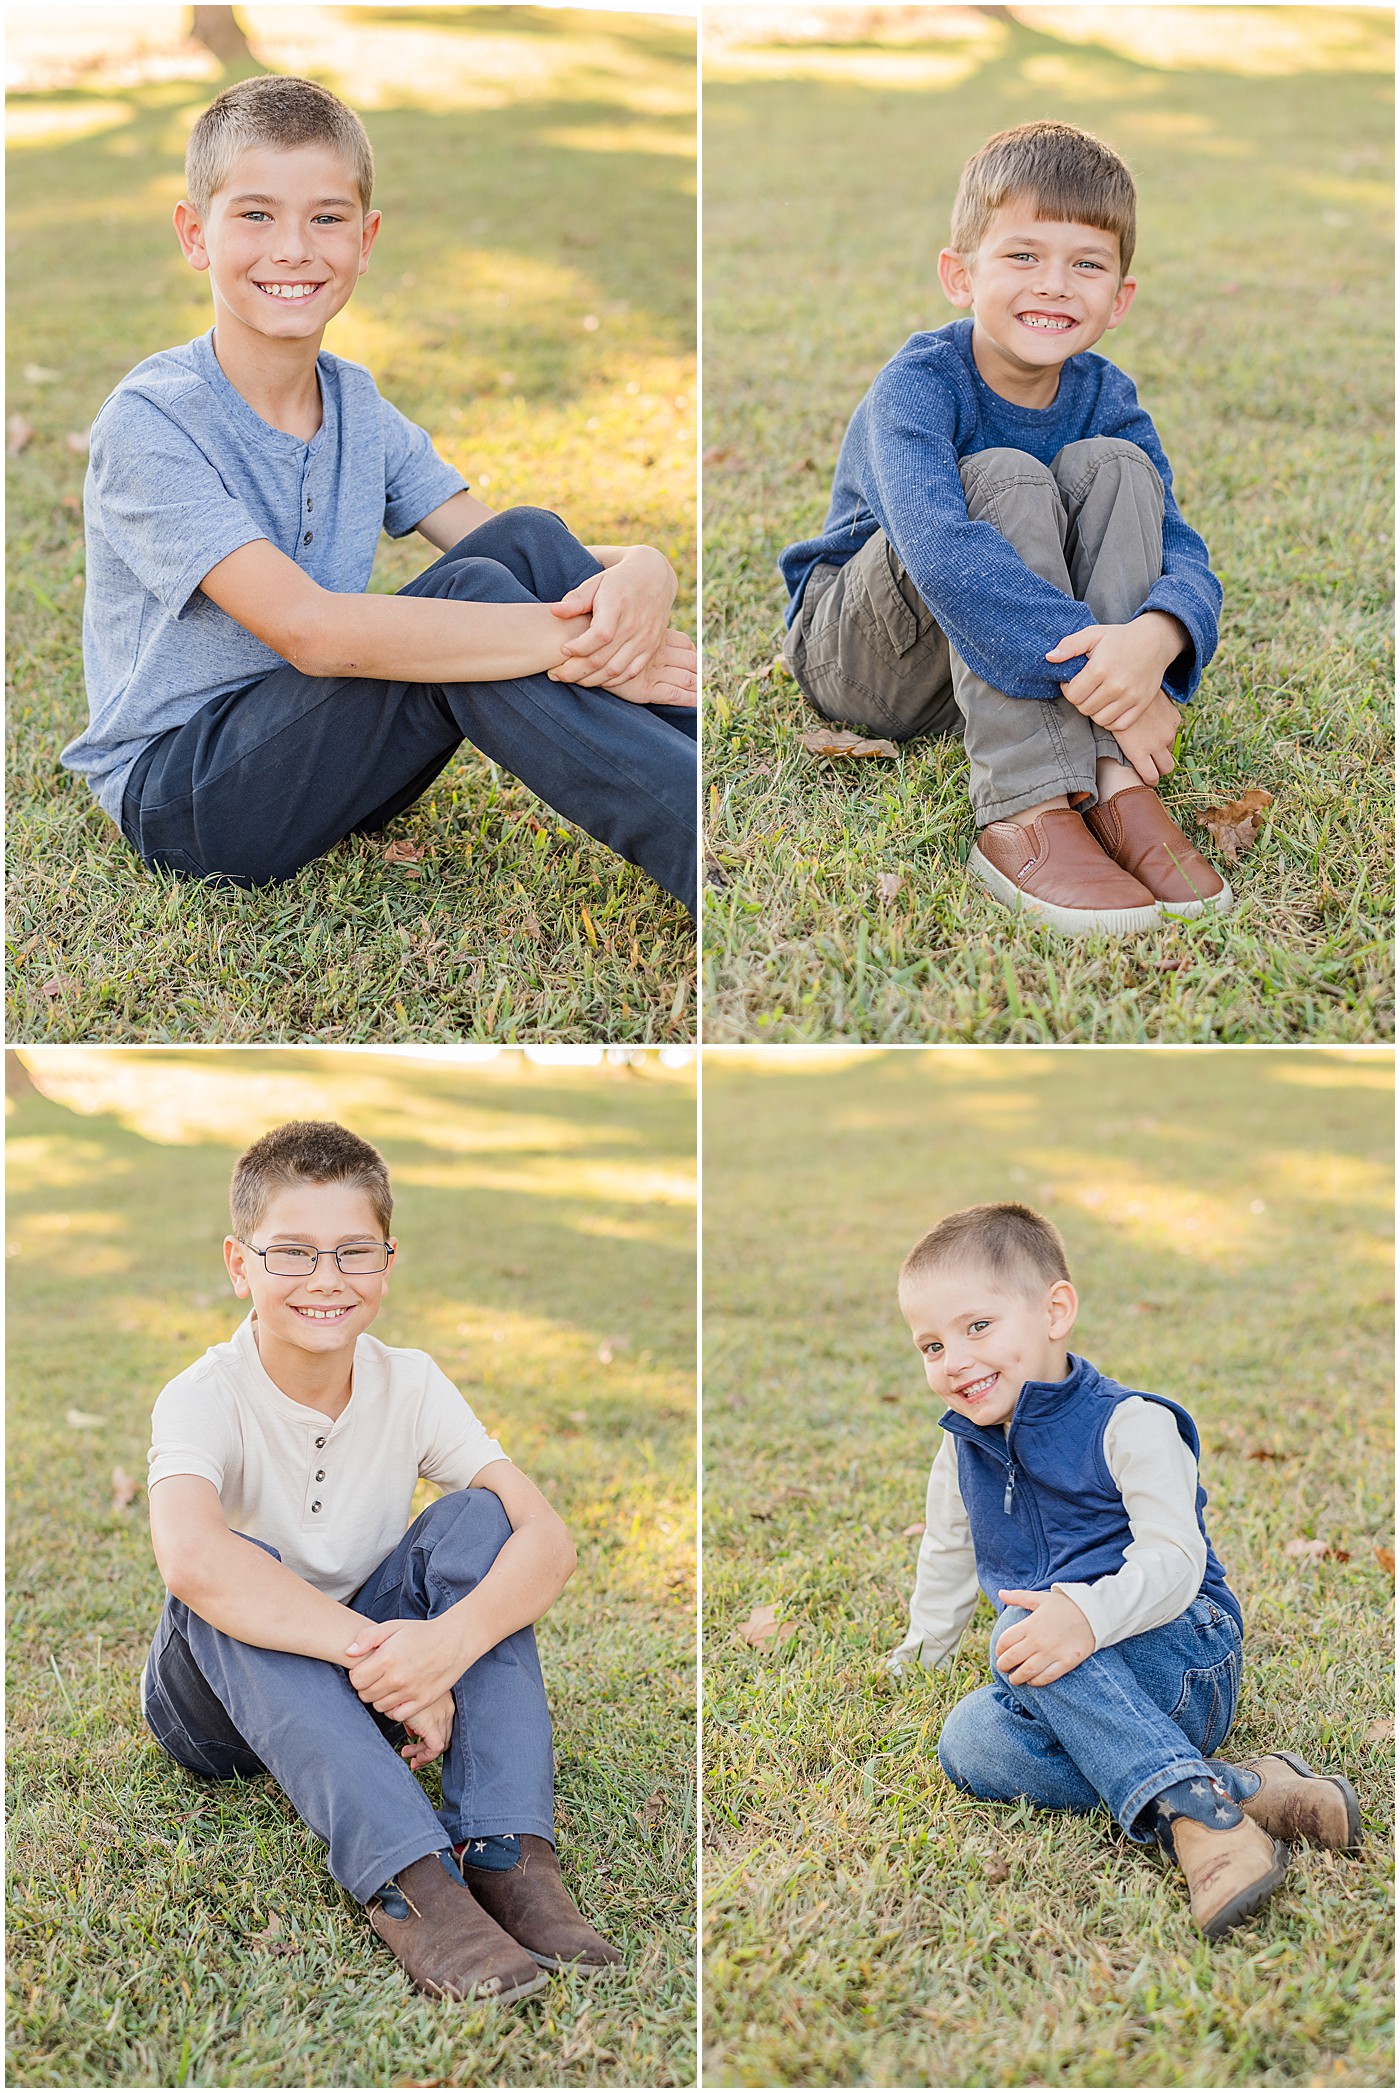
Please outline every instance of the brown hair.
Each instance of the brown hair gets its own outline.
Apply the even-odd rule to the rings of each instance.
[[[373,154],[367,133],[358,116],[334,94],[313,82],[293,76],[270,75],[238,81],[222,91],[196,121],[186,149],[186,189],[189,202],[201,213],[206,211],[214,194],[228,181],[238,155],[248,147],[267,146],[290,150],[313,144],[328,146],[341,154],[350,170],[364,211],[370,208],[374,174]]]
[[[950,1214],[920,1239],[906,1257],[900,1271],[900,1287],[936,1269],[961,1266],[978,1268],[992,1279],[1021,1291],[1071,1280],[1065,1249],[1059,1230],[1047,1218],[1022,1204],[1007,1202],[978,1205]]]
[[[951,244],[963,256],[978,248],[994,212],[1016,197],[1030,197],[1037,219],[1088,225],[1118,235],[1121,273],[1127,274],[1135,247],[1136,193],[1131,173],[1120,157],[1098,138],[1074,125],[1038,119],[995,134],[969,160],[963,170],[953,206]]]
[[[276,1127],[248,1148],[235,1165],[230,1186],[230,1209],[234,1236],[250,1242],[270,1202],[280,1190],[301,1183],[354,1185],[364,1192],[387,1239],[394,1206],[386,1162],[374,1147],[335,1122],[295,1122]]]

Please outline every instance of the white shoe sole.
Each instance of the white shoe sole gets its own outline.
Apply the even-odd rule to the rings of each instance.
[[[1026,893],[983,855],[974,843],[967,861],[967,871],[981,882],[994,897],[1010,909],[1024,913],[1028,918],[1068,935],[1089,934],[1130,935],[1150,929],[1161,922],[1161,909],[1157,903],[1137,908],[1097,910],[1068,908]],[[1204,904],[1187,904],[1194,909]]]
[[[1233,908],[1235,898],[1228,882],[1224,882],[1219,894],[1185,902],[1161,900],[1158,905],[1163,915],[1180,919],[1197,918],[1207,914],[1224,914]]]

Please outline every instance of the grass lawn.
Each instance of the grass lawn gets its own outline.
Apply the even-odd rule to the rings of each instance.
[[[262,1054],[68,1055],[65,1070],[35,1065],[57,1094],[15,1100],[9,1120],[9,1816],[10,2084],[82,2086],[673,2085],[694,2079],[694,1081],[687,1071],[529,1067],[512,1057],[482,1070],[275,1049]],[[563,1874],[591,1918],[627,1949],[627,1971],[606,1984],[559,1977],[520,2009],[439,2004],[419,1996],[325,1868],[324,1853],[272,1782],[198,1783],[162,1756],[139,1716],[138,1676],[164,1593],[151,1556],[142,1489],[127,1509],[113,1508],[113,1467],[144,1478],[150,1404],[167,1378],[237,1326],[220,1259],[228,1170],[245,1139],[293,1114],[340,1115],[383,1147],[394,1174],[401,1259],[378,1331],[388,1342],[426,1347],[571,1524],[581,1558],[577,1576],[538,1630],[554,1721]]]
[[[937,41],[772,42],[734,33],[739,10],[711,10],[705,69],[704,365],[708,845],[714,870],[704,918],[705,1039],[1038,1042],[1378,1041],[1391,1036],[1391,276],[1389,262],[1392,12],[1382,8],[1101,10],[1046,10],[1033,26],[970,9],[938,10]],[[894,758],[839,763],[806,755],[797,735],[817,721],[775,658],[783,633],[778,551],[821,527],[844,425],[879,369],[911,333],[952,320],[933,273],[961,164],[993,130],[1043,115],[1083,122],[1126,154],[1139,184],[1138,299],[1126,325],[1097,345],[1131,372],[1164,440],[1185,517],[1204,535],[1226,592],[1221,647],[1192,708],[1165,799],[1189,831],[1199,809],[1258,785],[1275,796],[1267,828],[1231,880],[1241,898],[1228,919],[1165,927],[1134,940],[1064,939],[1011,918],[963,870],[973,831],[960,745],[919,741]],[[1156,65],[1138,47],[1168,37],[1176,58]],[[886,874],[904,878],[893,901],[880,899]]]
[[[1392,1580],[1374,1550],[1391,1546],[1391,1057],[1381,1054],[957,1051],[771,1059],[705,1057],[705,1993],[711,2086],[1391,2086]],[[1241,1757],[1287,1742],[1317,1766],[1345,1769],[1361,1796],[1368,1846],[1359,1858],[1298,1850],[1288,1882],[1257,1920],[1212,1949],[1192,1928],[1177,1872],[1117,1835],[1110,1822],[978,1803],[951,1789],[934,1757],[942,1717],[988,1675],[985,1601],[951,1669],[891,1682],[881,1662],[903,1635],[938,1414],[893,1298],[899,1259],[920,1232],[956,1206],[999,1197],[1029,1199],[1063,1228],[1083,1303],[1075,1347],[1124,1383],[1171,1394],[1197,1418],[1212,1537],[1246,1613],[1246,1674],[1232,1752]],[[735,1631],[762,1604],[797,1630],[777,1648],[750,1649]],[[1288,1556],[1294,1538],[1325,1539],[1350,1560]]]
[[[9,467],[10,1038],[51,1041],[684,1040],[694,1035],[695,928],[681,906],[468,747],[386,836],[350,839],[287,884],[255,893],[210,891],[145,871],[58,753],[87,718],[81,660],[83,456],[68,446],[129,367],[211,324],[207,285],[184,265],[170,224],[189,126],[220,83],[191,77],[127,85],[117,77],[10,97],[9,406],[34,432]],[[253,41],[270,66],[312,72],[362,108],[375,151],[384,224],[371,270],[325,346],[371,367],[384,394],[420,424],[494,508],[532,502],[559,509],[587,542],[655,542],[683,575],[677,621],[694,629],[694,25],[657,18],[530,8],[327,8],[314,34],[296,11],[250,10]],[[392,592],[437,556],[417,537],[382,545],[371,587]],[[418,862],[386,864],[383,848],[395,838],[420,846]]]

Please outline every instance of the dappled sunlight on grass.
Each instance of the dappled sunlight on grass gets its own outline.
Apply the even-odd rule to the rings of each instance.
[[[1392,47],[1389,32],[1392,11],[1383,7],[1185,5],[1181,6],[1051,6],[1026,11],[1028,20],[1043,34],[1102,44],[1138,64],[1169,69],[1201,69],[1259,77],[1278,77],[1353,70],[1383,71]]]
[[[95,100],[73,103],[10,100],[6,108],[5,139],[8,150],[57,144],[81,137],[91,136],[128,123],[136,113],[133,104]]]

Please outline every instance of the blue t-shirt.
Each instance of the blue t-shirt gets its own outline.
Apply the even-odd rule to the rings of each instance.
[[[1124,438],[1144,451],[1162,479],[1165,495],[1162,577],[1139,608],[1169,612],[1185,626],[1191,642],[1164,677],[1164,688],[1181,703],[1190,699],[1216,647],[1222,593],[1203,540],[1183,520],[1173,494],[1171,471],[1151,419],[1139,405],[1133,381],[1113,363],[1090,351],[1071,356],[1062,367],[1056,401],[1044,410],[1021,407],[994,392],[975,367],[970,318],[913,336],[878,375],[852,417],[840,450],[828,514],[820,536],[787,547],[778,563],[790,595],[787,617],[791,624],[811,573],[818,564],[842,565],[882,529],[941,629],[973,671],[995,689],[1016,698],[1052,700],[1085,663],[1083,655],[1052,665],[1043,659],[1064,637],[1097,622],[1090,608],[1032,572],[991,523],[971,521],[958,467],[961,459],[988,448],[1015,447],[1048,465],[1066,444],[1097,436]]]
[[[331,592],[359,595],[368,585],[381,531],[400,538],[467,483],[435,453],[429,435],[381,398],[368,369],[323,351],[317,358],[323,423],[310,443],[272,427],[258,416],[225,375],[213,351],[213,329],[186,345],[160,353],[139,364],[104,402],[93,424],[85,488],[86,586],[83,641],[90,724],[61,754],[65,767],[86,776],[102,807],[118,821],[126,778],[142,747],[218,698],[253,683],[283,665],[282,658],[201,593],[200,582],[221,560],[247,543],[266,538]]]

